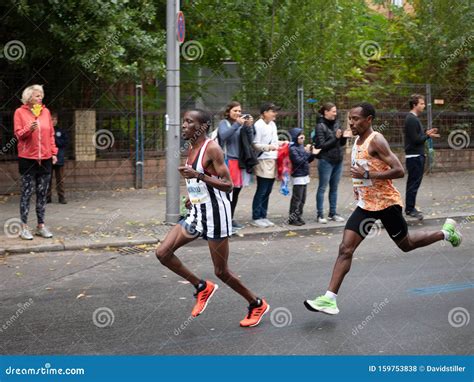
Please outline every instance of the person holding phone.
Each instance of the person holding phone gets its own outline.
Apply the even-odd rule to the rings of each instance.
[[[234,217],[235,210],[238,202],[238,198],[242,188],[248,185],[250,181],[250,175],[245,172],[239,165],[239,159],[241,154],[240,145],[240,137],[242,130],[246,133],[253,128],[253,118],[250,114],[242,115],[242,111],[241,104],[236,101],[232,101],[226,107],[224,114],[224,119],[219,122],[218,129],[218,141],[224,152],[231,177],[234,186],[232,194],[231,208],[232,220],[232,233],[235,234],[237,230],[243,228],[243,225],[237,222]]]

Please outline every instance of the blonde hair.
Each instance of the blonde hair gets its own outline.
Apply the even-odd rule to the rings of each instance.
[[[34,91],[38,91],[41,92],[43,97],[44,97],[44,92],[43,87],[42,85],[34,84],[36,85],[32,85],[24,89],[21,100],[23,104],[28,104],[32,97]]]

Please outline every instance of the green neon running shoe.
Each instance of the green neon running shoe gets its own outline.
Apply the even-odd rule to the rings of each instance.
[[[307,309],[311,311],[325,313],[331,315],[339,314],[339,310],[337,306],[336,300],[331,299],[325,296],[320,296],[313,300],[308,300],[304,301],[304,304]]]
[[[449,235],[448,241],[452,244],[453,247],[457,247],[461,244],[462,240],[462,236],[460,232],[457,229],[457,224],[455,220],[448,218],[445,222],[442,228],[443,231],[447,231]]]

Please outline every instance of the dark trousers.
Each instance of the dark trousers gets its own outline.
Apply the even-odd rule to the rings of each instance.
[[[262,178],[257,176],[257,187],[256,192],[253,199],[252,208],[252,220],[265,219],[267,216],[267,214],[269,199],[275,179]]]
[[[407,158],[406,161],[406,166],[408,173],[407,183],[406,188],[406,195],[405,212],[409,213],[415,209],[417,193],[422,181],[424,172],[425,156],[417,156],[419,157]]]
[[[53,170],[51,176],[49,185],[47,199],[51,199],[52,193],[53,173],[56,179],[56,190],[60,199],[64,199],[65,197],[64,176],[64,166],[59,166],[53,165],[52,168]]]
[[[233,219],[234,215],[235,210],[238,200],[239,194],[241,190],[241,188],[233,188],[231,206],[231,215]]]
[[[291,197],[289,216],[289,222],[295,222],[302,219],[304,205],[306,200],[306,193],[307,185],[293,185],[292,198]]]

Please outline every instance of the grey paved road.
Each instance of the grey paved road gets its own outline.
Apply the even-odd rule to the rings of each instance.
[[[470,354],[472,347],[472,323],[468,322],[473,311],[472,223],[464,223],[463,228],[465,239],[461,248],[455,249],[440,243],[408,253],[399,251],[383,231],[366,240],[356,254],[352,269],[343,285],[338,301],[341,312],[337,317],[308,312],[301,302],[325,291],[341,236],[341,231],[330,234],[319,234],[314,230],[293,236],[269,235],[247,239],[232,239],[231,268],[254,290],[268,299],[272,309],[258,328],[243,329],[238,326],[246,311],[245,301],[222,284],[204,314],[195,320],[189,317],[193,305],[192,288],[159,264],[152,252],[125,255],[118,252],[95,252],[89,251],[20,255],[4,258],[0,263],[0,353],[8,354],[375,354]],[[215,279],[205,241],[200,241],[179,251],[183,260],[203,277]],[[433,229],[440,227],[438,223],[424,228]]]

